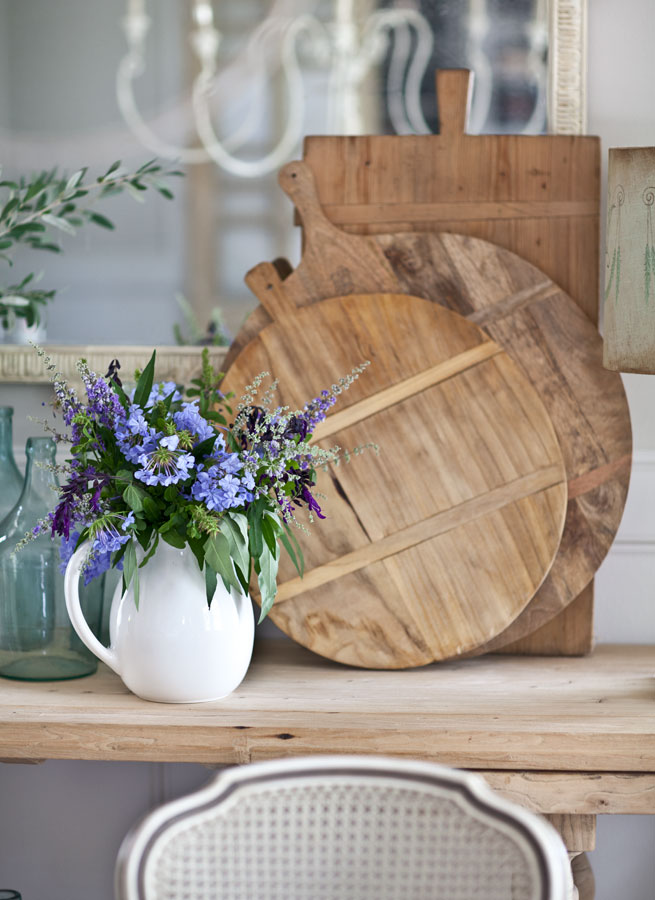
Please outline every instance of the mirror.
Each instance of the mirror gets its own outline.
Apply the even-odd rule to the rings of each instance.
[[[470,67],[476,74],[469,131],[539,133],[547,130],[581,132],[584,118],[584,0],[397,0],[240,0],[239,4],[218,0],[126,0],[125,5],[89,0],[0,0],[0,162],[6,179],[57,166],[70,173],[86,165],[93,179],[119,158],[130,171],[155,155],[128,127],[116,99],[116,76],[127,47],[120,20],[146,14],[151,22],[143,44],[142,72],[133,70],[123,101],[156,142],[199,147],[189,91],[201,68],[201,57],[191,49],[189,34],[209,16],[220,31],[216,84],[207,105],[216,131],[232,136],[228,153],[247,161],[268,154],[285,127],[287,82],[278,65],[289,24],[310,13],[319,24],[304,24],[293,48],[306,105],[301,133],[330,133],[338,120],[351,129],[353,119],[329,120],[328,99],[338,75],[327,66],[334,26],[354,14],[361,42],[374,15],[385,19],[369,42],[374,64],[358,66],[355,99],[346,92],[341,105],[354,104],[357,127],[366,132],[439,127],[434,90],[434,68]],[[0,259],[0,287],[18,283],[27,272],[44,273],[38,287],[58,291],[47,307],[47,345],[57,345],[60,359],[76,358],[82,345],[108,346],[102,358],[140,347],[165,346],[178,366],[195,359],[194,342],[227,343],[256,302],[242,281],[247,270],[260,261],[283,256],[297,263],[301,245],[289,202],[277,186],[274,171],[256,178],[239,176],[212,162],[182,166],[188,177],[165,180],[176,196],[170,202],[153,190],[143,191],[140,204],[127,194],[98,200],[95,210],[115,223],[114,231],[87,223],[74,236],[55,232],[61,254],[23,249],[13,255],[13,268]],[[27,358],[33,351],[9,345],[25,338],[15,329],[0,349],[2,380],[42,380],[42,373]],[[412,79],[419,86],[413,116],[397,112]],[[411,17],[429,23],[429,43],[424,43]],[[403,8],[410,10],[407,23],[391,28]],[[286,159],[301,155],[299,137]],[[423,74],[410,68],[422,56]]]

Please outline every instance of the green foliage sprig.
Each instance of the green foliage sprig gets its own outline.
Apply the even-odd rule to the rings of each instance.
[[[105,173],[92,180],[87,179],[87,168],[83,168],[68,176],[59,173],[56,168],[30,177],[20,177],[18,181],[0,180],[0,258],[13,265],[11,254],[19,244],[33,249],[60,253],[62,248],[53,238],[53,232],[59,232],[72,236],[87,222],[112,231],[115,226],[111,220],[93,208],[93,203],[126,191],[141,203],[144,190],[153,189],[167,199],[172,199],[174,195],[163,179],[184,174],[176,169],[167,170],[154,159],[142,165],[134,172],[127,172],[118,161],[112,164]],[[32,272],[18,284],[0,288],[0,319],[4,327],[8,328],[13,317],[25,318],[27,326],[39,324],[41,307],[55,296],[56,290],[26,289],[26,285],[36,280]]]

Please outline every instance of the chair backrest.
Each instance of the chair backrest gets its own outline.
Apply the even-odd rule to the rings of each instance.
[[[534,814],[493,794],[481,777],[436,765],[378,757],[333,756],[278,760],[230,768],[215,776],[205,788],[153,810],[127,835],[120,850],[116,871],[117,900],[478,900],[567,900],[573,887],[565,846],[553,828]]]

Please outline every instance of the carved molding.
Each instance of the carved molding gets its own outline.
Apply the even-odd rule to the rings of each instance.
[[[549,90],[548,125],[550,133],[578,135],[586,133],[587,121],[587,0],[550,0],[549,61]]]
[[[93,371],[104,374],[112,357],[117,355],[121,364],[121,374],[126,382],[130,381],[133,372],[146,364],[152,352],[152,347],[139,346],[107,347],[100,345],[46,345],[44,349],[67,381],[74,382],[78,380],[76,366],[77,360],[83,357]],[[0,348],[0,381],[7,383],[26,384],[48,383],[50,379],[40,359],[32,347],[5,345]],[[160,380],[171,380],[181,384],[199,375],[201,347],[157,347],[157,359],[156,378]],[[220,368],[225,357],[226,347],[209,347],[211,364]]]

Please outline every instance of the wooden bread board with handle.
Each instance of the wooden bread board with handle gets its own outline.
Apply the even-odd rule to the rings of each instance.
[[[539,592],[503,634],[495,637],[487,649],[497,649],[530,634],[548,623],[578,597],[593,576],[612,543],[621,518],[630,479],[631,435],[628,408],[620,376],[602,369],[602,343],[596,328],[563,291],[542,273],[519,257],[487,242],[461,235],[417,233],[364,236],[347,234],[327,221],[316,198],[311,171],[302,163],[291,163],[280,172],[280,182],[302,215],[305,232],[304,254],[298,267],[282,281],[273,265],[264,262],[247,274],[246,281],[263,304],[250,317],[228,353],[226,367],[271,317],[266,310],[276,303],[299,308],[337,294],[375,290],[409,293],[446,305],[482,326],[518,363],[539,392],[552,419],[562,449],[569,485],[567,520],[558,555]],[[549,649],[555,653],[560,645],[555,634]]]
[[[438,71],[437,76],[440,134],[419,136],[307,137],[303,153],[317,180],[319,197],[331,222],[350,232],[364,234],[417,231],[462,233],[482,238],[520,255],[543,271],[571,297],[596,325],[598,320],[599,287],[600,139],[592,136],[546,135],[466,135],[470,72],[463,70]],[[510,652],[585,653],[592,648],[593,587],[591,583],[580,596],[526,643],[512,643]]]
[[[500,634],[525,607],[545,577],[556,554],[566,514],[567,493],[565,468],[552,423],[534,388],[503,349],[474,324],[436,304],[408,295],[371,294],[334,298],[299,309],[273,283],[263,294],[273,321],[248,343],[229,369],[225,385],[238,396],[257,373],[267,371],[280,382],[280,401],[294,410],[367,358],[371,363],[313,435],[323,446],[336,443],[347,450],[375,441],[381,453],[365,452],[319,476],[318,489],[326,494],[326,520],[313,524],[311,537],[300,535],[306,559],[305,578],[300,579],[287,559],[281,565],[278,597],[269,615],[284,632],[313,651],[343,663],[372,668],[413,667],[471,651]]]

